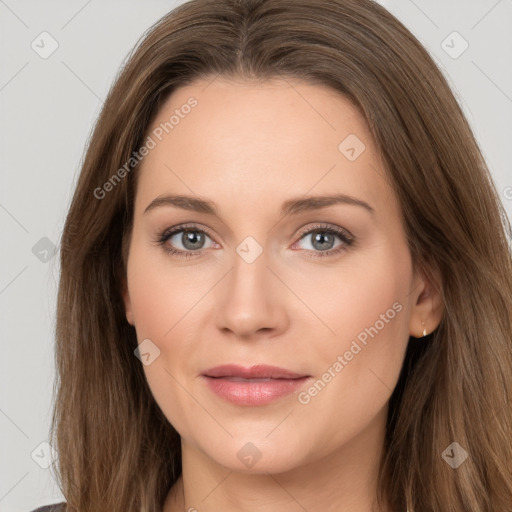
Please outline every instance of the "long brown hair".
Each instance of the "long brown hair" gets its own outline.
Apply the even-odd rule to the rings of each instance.
[[[127,60],[109,94],[89,142],[62,235],[60,251],[61,271],[57,308],[55,405],[51,431],[58,454],[57,480],[71,512],[160,511],[167,493],[182,471],[179,436],[154,401],[139,360],[133,353],[138,346],[134,328],[127,323],[120,291],[125,277],[126,250],[131,231],[138,164],[132,155],[143,145],[148,127],[162,103],[174,89],[200,78],[226,76],[259,79],[289,77],[329,86],[348,97],[366,118],[401,206],[407,238],[414,264],[428,275],[436,276],[446,311],[438,328],[421,341],[410,339],[400,378],[391,398],[379,484],[379,499],[386,498],[394,511],[427,512],[491,512],[512,510],[512,287],[511,228],[481,152],[460,107],[441,72],[416,38],[391,14],[372,0],[192,0],[173,10],[150,29]],[[456,468],[446,462],[445,449],[453,457],[455,441],[469,457]]]

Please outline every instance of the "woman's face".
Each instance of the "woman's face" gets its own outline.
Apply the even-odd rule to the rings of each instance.
[[[135,326],[147,380],[159,407],[181,436],[184,447],[211,462],[243,472],[283,472],[341,452],[355,460],[382,444],[387,404],[398,379],[409,335],[422,336],[422,320],[430,333],[436,326],[426,280],[414,273],[397,202],[364,119],[348,100],[329,88],[288,79],[258,83],[215,78],[212,82],[197,82],[177,90],[168,98],[148,131],[137,190],[124,296],[128,321]]]

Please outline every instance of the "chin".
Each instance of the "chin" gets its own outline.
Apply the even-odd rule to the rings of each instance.
[[[206,440],[199,444],[203,452],[217,463],[233,471],[250,474],[283,473],[294,469],[305,463],[308,454],[302,452],[309,443],[305,443],[303,438],[291,435],[285,430],[278,436],[275,431],[269,435],[269,429],[258,433],[253,432],[231,437],[220,442],[216,439],[205,445]]]

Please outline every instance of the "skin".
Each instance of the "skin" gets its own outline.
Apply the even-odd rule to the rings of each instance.
[[[217,77],[212,81],[198,81],[174,91],[162,107],[148,134],[194,96],[199,103],[145,156],[140,169],[124,294],[127,321],[135,327],[139,343],[148,338],[161,352],[144,370],[152,393],[162,411],[182,438],[183,474],[168,494],[163,511],[332,511],[371,512],[376,490],[377,466],[381,457],[389,399],[397,382],[410,334],[421,338],[424,324],[430,334],[439,324],[443,312],[439,296],[425,277],[414,270],[401,219],[400,205],[389,184],[365,120],[346,98],[327,87],[289,79],[258,82]],[[396,302],[402,306],[349,362],[306,404],[299,402],[297,392],[264,406],[237,406],[213,394],[199,377],[202,371],[222,363],[269,364],[310,375],[315,382],[348,350],[359,334],[378,320]],[[358,205],[342,204],[282,217],[279,212],[282,203],[292,197],[344,193],[367,202],[376,210],[374,216]],[[320,258],[310,257],[323,251],[309,228],[317,223],[347,229],[357,241],[338,254]],[[179,232],[161,246],[156,241],[162,231],[189,222],[207,231],[199,254],[183,260],[164,251],[164,246],[194,253]],[[188,194],[215,201],[220,217],[166,205],[143,212],[154,199],[167,194]],[[365,144],[365,150],[352,162],[337,147],[351,133]],[[261,247],[262,253],[250,264],[235,249],[250,235]],[[249,441],[255,445],[262,458],[249,469],[236,455]],[[345,243],[336,237],[324,250],[336,249]]]

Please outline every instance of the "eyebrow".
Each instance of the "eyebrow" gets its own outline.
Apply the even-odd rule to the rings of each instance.
[[[375,215],[375,209],[365,201],[345,194],[338,194],[334,195],[310,196],[299,198],[293,198],[284,202],[281,209],[281,215],[286,216],[320,209],[339,204],[353,205],[362,207],[368,211],[371,215]],[[213,201],[192,196],[182,195],[166,195],[154,199],[144,210],[144,214],[158,207],[165,206],[171,206],[182,209],[211,215],[219,217],[218,209]]]

